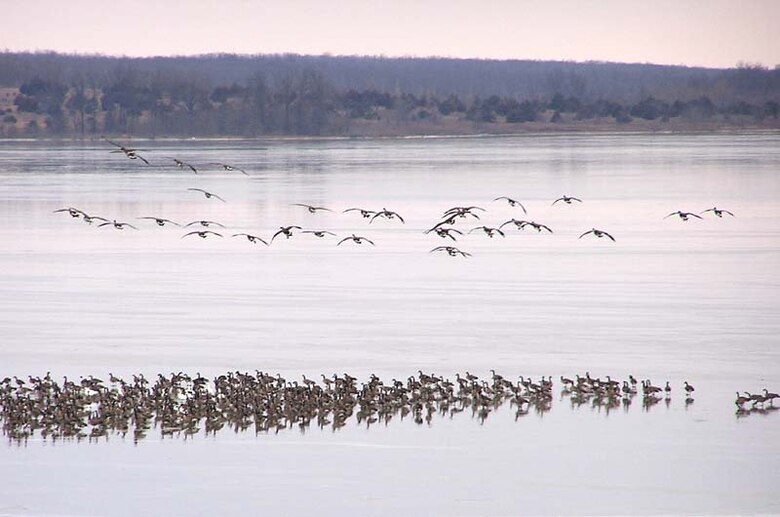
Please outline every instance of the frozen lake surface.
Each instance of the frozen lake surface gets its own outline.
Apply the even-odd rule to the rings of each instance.
[[[368,429],[355,423],[336,432],[316,429],[267,434],[220,432],[216,436],[161,440],[153,431],[140,444],[115,436],[97,443],[31,441],[0,447],[0,515],[213,515],[278,514],[419,515],[780,514],[780,415],[774,412],[735,417],[734,391],[780,390],[780,136],[775,132],[707,135],[569,135],[478,138],[264,142],[137,142],[150,167],[111,152],[109,143],[0,142],[0,375],[100,376],[184,372],[215,376],[232,370],[277,372],[290,379],[346,372],[359,377],[406,378],[421,369],[451,378],[467,370],[485,377],[493,367],[508,378],[583,375],[648,378],[675,388],[670,404],[607,413],[586,407],[574,408],[556,395],[551,412],[515,420],[513,411],[503,407],[481,425],[466,413],[419,427],[408,419]],[[459,219],[456,229],[498,225],[512,218],[533,220],[551,227],[553,234],[505,226],[506,238],[475,232],[449,242],[422,232],[441,220],[442,211],[457,206],[481,206],[480,219]],[[182,223],[206,219],[225,224],[225,238],[180,237],[187,231],[137,218],[163,217]],[[245,232],[267,239],[286,224],[335,232],[339,238],[297,234],[264,247],[228,235]],[[139,231],[97,227],[53,210],[68,206],[138,226]],[[715,205],[737,215],[685,220],[665,215],[678,210],[698,213]],[[350,207],[396,210],[406,220],[364,219]],[[451,243],[473,256],[453,257],[428,250]],[[696,386],[696,401],[686,408],[681,388],[685,380]],[[609,231],[617,241],[577,236],[593,228]],[[522,202],[529,214],[493,198],[506,195]],[[198,174],[176,168],[171,156],[196,165]],[[377,244],[335,243],[354,233]],[[313,214],[292,203],[307,203],[335,210]],[[186,189],[199,187],[222,196],[225,204]],[[563,194],[582,198],[582,203],[550,205]],[[242,167],[249,175],[219,170],[218,162]]]

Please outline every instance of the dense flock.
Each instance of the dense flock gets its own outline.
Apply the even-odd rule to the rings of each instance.
[[[423,232],[443,239],[448,243],[430,249],[430,253],[441,253],[451,256],[470,257],[470,253],[454,245],[463,235],[476,233],[491,238],[497,237],[505,238],[508,231],[532,229],[539,233],[554,233],[553,229],[542,223],[524,218],[529,213],[521,201],[507,196],[498,196],[491,201],[505,204],[522,212],[523,218],[511,218],[495,226],[482,225],[480,215],[488,211],[480,206],[455,206],[444,211],[439,220]],[[319,238],[334,239],[336,247],[345,244],[363,244],[376,245],[373,239],[354,233],[350,235],[338,235],[331,231],[320,227],[304,228],[298,225],[281,225],[271,236],[261,236],[254,233],[228,233],[225,225],[217,221],[203,219],[187,222],[176,222],[157,213],[137,217],[138,221],[146,221],[159,227],[168,225],[188,229],[181,237],[218,238],[245,238],[249,243],[269,246],[278,238],[289,239],[298,233]],[[76,219],[105,228],[139,230],[137,223],[122,221],[93,214],[79,208],[70,206],[58,209],[54,213],[65,213]],[[377,219],[392,221],[405,224],[404,216],[384,207],[380,210],[356,207],[351,207],[339,211],[344,214],[357,213],[371,225]],[[197,166],[187,161],[174,157],[163,157],[169,165],[197,174],[204,166],[249,176],[244,169],[227,163],[217,162]],[[702,215],[709,213],[721,219],[724,214],[735,217],[731,211],[712,206],[697,213],[678,210],[668,214],[664,218],[677,217],[683,221],[693,218],[702,219]],[[141,154],[139,149],[128,147],[108,139],[103,140],[116,147],[111,153],[119,153],[131,160],[139,161],[146,166],[152,166],[151,162]],[[616,238],[610,233],[602,229],[592,228],[581,233],[578,238],[586,237],[605,238],[616,243]],[[189,187],[188,191],[217,202],[228,203],[220,194],[196,187]],[[551,202],[551,206],[583,203],[582,199],[564,194]],[[311,214],[322,212],[336,212],[332,208],[302,203],[293,203]]]

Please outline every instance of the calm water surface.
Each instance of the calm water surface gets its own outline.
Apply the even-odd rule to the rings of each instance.
[[[405,378],[420,369],[449,376],[467,370],[484,376],[494,367],[507,377],[585,374],[647,378],[676,387],[671,404],[609,413],[556,400],[550,413],[515,421],[512,410],[501,409],[482,425],[465,414],[420,427],[407,420],[368,430],[355,424],[335,433],[316,430],[265,435],[223,433],[207,438],[161,440],[153,433],[137,446],[116,436],[99,444],[31,442],[0,447],[0,515],[222,515],[280,513],[389,515],[780,514],[780,414],[735,418],[734,390],[780,390],[780,134],[715,135],[599,135],[302,142],[138,142],[152,167],[109,153],[109,145],[0,142],[0,375],[99,375],[185,371],[207,375],[259,369],[295,378],[337,372]],[[527,217],[553,228],[553,235],[507,228],[506,238],[467,233],[455,245],[474,255],[467,259],[428,252],[445,241],[422,233],[454,205],[479,205],[488,210],[478,220],[457,222],[461,230]],[[247,231],[267,239],[284,224],[373,239],[377,247],[303,235],[257,247],[242,239],[181,238],[185,231],[136,219],[157,215],[183,223],[207,218],[226,225],[225,235]],[[137,225],[140,231],[99,228],[51,211],[67,206]],[[697,212],[717,205],[737,215],[684,222],[664,215],[677,210]],[[397,210],[407,222],[362,219],[351,207]],[[684,379],[696,385],[696,402],[686,409],[680,393]],[[577,236],[594,227],[610,232],[618,242]],[[492,200],[504,194],[522,201],[529,213]],[[177,169],[170,156],[199,166],[199,175]],[[311,214],[293,202],[331,207],[335,212]],[[245,168],[249,176],[217,170],[216,161]],[[204,188],[228,201],[207,200],[187,188]],[[580,197],[583,204],[550,204],[562,194]]]

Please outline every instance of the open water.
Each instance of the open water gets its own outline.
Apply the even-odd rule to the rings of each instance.
[[[359,377],[406,378],[421,369],[448,377],[467,370],[485,377],[493,367],[506,377],[553,375],[633,376],[674,387],[671,401],[643,411],[639,404],[625,412],[573,407],[556,396],[551,412],[516,420],[510,408],[499,410],[481,425],[466,413],[419,426],[407,420],[368,429],[354,422],[340,430],[291,430],[274,435],[222,431],[215,436],[163,440],[153,431],[139,445],[115,435],[98,443],[33,441],[0,446],[0,515],[264,515],[269,514],[426,515],[780,514],[780,415],[772,411],[735,415],[734,391],[780,391],[780,135],[774,132],[705,135],[619,134],[369,140],[133,142],[152,165],[129,160],[107,143],[0,142],[0,375],[100,376],[184,372],[213,376],[232,370],[277,372],[290,379],[346,372]],[[450,206],[481,206],[480,219],[459,219],[455,227],[467,233],[453,243],[426,233]],[[181,237],[187,231],[137,218],[163,217],[182,223],[204,219],[221,222],[223,238]],[[286,224],[335,232],[338,238],[296,233],[267,247],[229,236],[243,231],[268,239]],[[505,226],[506,238],[467,230],[480,225],[496,226],[513,217],[544,223],[554,234]],[[91,214],[134,224],[139,230],[92,226],[54,210],[73,206]],[[698,213],[715,205],[736,214],[685,221],[664,215],[680,210]],[[352,207],[394,210],[406,220],[363,219]],[[472,257],[450,257],[431,248],[453,244]],[[685,406],[681,384],[686,380],[696,387],[695,403]],[[578,236],[594,227],[609,232],[617,241]],[[522,202],[529,214],[493,198],[506,195]],[[353,233],[377,244],[335,243]],[[176,168],[172,156],[197,166],[199,174]],[[582,198],[582,203],[550,205],[563,194]],[[334,210],[312,214],[292,203],[306,203]],[[218,162],[242,167],[249,175],[219,170]],[[204,188],[227,200],[209,199],[187,188]]]

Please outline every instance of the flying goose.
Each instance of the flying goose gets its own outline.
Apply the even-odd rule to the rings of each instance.
[[[308,212],[313,214],[317,212],[318,211],[325,211],[332,212],[334,211],[330,209],[325,207],[318,207],[306,204],[298,203],[293,203],[292,206],[298,206],[305,207],[308,211]]]
[[[137,219],[142,220],[154,220],[157,225],[161,227],[168,223],[172,224],[176,226],[181,226],[180,224],[168,219],[163,218],[153,217],[148,216],[146,217],[140,217]]]
[[[226,227],[220,223],[214,221],[204,220],[200,220],[198,221],[194,221],[189,223],[185,225],[185,227],[189,227],[191,226],[198,225],[198,224],[204,227],[208,227],[212,225],[218,226],[222,228]]]
[[[527,222],[521,226],[521,230],[525,228],[525,226],[530,226],[537,230],[539,232],[543,231],[542,230],[542,229],[546,230],[550,233],[554,232],[547,226],[543,224],[537,223],[533,221],[529,221],[531,222]]]
[[[703,218],[698,215],[693,213],[680,211],[679,210],[674,212],[673,212],[664,217],[664,219],[665,219],[672,216],[677,215],[684,221],[687,221],[689,217],[695,217],[699,219]]]
[[[192,165],[188,163],[178,159],[174,157],[170,157],[179,168],[182,169],[186,167],[193,171],[194,173],[198,173],[197,169]]]
[[[343,211],[342,213],[346,213],[352,211],[359,211],[362,217],[365,218],[369,218],[373,215],[377,213],[377,212],[369,210],[367,210],[359,208],[351,208]]]
[[[84,212],[82,217],[85,223],[91,224],[96,220],[106,222],[108,222],[108,219],[102,217],[96,216],[91,216],[85,213]]]
[[[261,242],[267,246],[270,245],[265,240],[257,236],[252,235],[245,233],[236,233],[238,234],[233,234],[231,237],[245,236],[249,242],[254,243]]]
[[[553,202],[551,206],[555,205],[557,202],[562,201],[566,203],[567,204],[571,204],[572,201],[576,201],[581,203],[582,201],[581,199],[564,195],[563,196],[557,199]]]
[[[307,231],[303,231],[300,233],[312,234],[316,237],[320,238],[325,236],[326,235],[336,236],[336,234],[332,232],[324,230],[305,230]]]
[[[614,243],[615,241],[614,237],[610,234],[604,231],[593,228],[592,230],[584,232],[584,233],[579,236],[579,240],[580,239],[584,236],[593,233],[596,237],[601,238],[605,236],[612,240]]]
[[[439,237],[445,238],[449,238],[454,241],[458,240],[451,234],[456,233],[463,236],[462,232],[454,228],[444,228],[438,225],[426,231],[423,233],[427,234],[431,232],[435,232]]]
[[[727,210],[721,209],[716,208],[718,207],[715,207],[708,209],[701,212],[699,213],[703,214],[707,212],[713,212],[717,217],[721,218],[723,213],[725,213],[733,217],[735,217],[733,213]]]
[[[238,171],[242,173],[243,174],[248,176],[248,173],[244,170],[235,166],[223,163],[222,163],[217,162],[212,165],[216,165],[222,168],[223,170],[232,172],[233,171]]]
[[[207,199],[209,199],[213,197],[220,200],[220,201],[225,202],[225,200],[221,197],[215,194],[209,192],[205,190],[198,188],[188,188],[187,190],[200,192],[204,194]]]
[[[209,230],[198,230],[187,233],[181,237],[184,238],[191,235],[197,235],[200,237],[205,239],[209,234],[215,235],[221,238],[224,236],[222,234]]]
[[[513,206],[518,206],[523,210],[524,214],[527,214],[527,211],[523,205],[518,201],[511,198],[505,196],[501,196],[494,199],[493,201],[506,200],[510,206],[515,207]]]
[[[482,230],[488,237],[492,238],[497,233],[503,237],[506,237],[503,231],[497,228],[493,228],[489,227],[483,225],[478,227],[473,228],[467,233],[471,233],[477,230]]]
[[[447,218],[457,217],[464,218],[468,215],[470,215],[479,220],[479,216],[472,211],[479,210],[485,212],[485,209],[477,206],[470,206],[468,207],[453,207],[449,209],[444,212],[444,217]]]
[[[368,222],[372,223],[375,218],[380,217],[384,217],[388,219],[398,218],[401,222],[405,224],[404,220],[397,212],[390,211],[383,207],[382,211],[377,212],[370,218],[372,219]]]
[[[280,230],[275,233],[272,237],[271,241],[272,243],[275,238],[275,237],[281,234],[285,235],[285,236],[288,240],[292,235],[292,230],[295,229],[299,229],[300,231],[301,227],[300,226],[290,225],[291,226],[281,227],[280,226]]]
[[[352,235],[343,239],[336,244],[339,245],[346,241],[350,240],[358,244],[362,244],[363,241],[367,242],[373,246],[374,242],[364,237],[357,236],[353,233]]]
[[[138,149],[130,148],[124,146],[120,144],[103,137],[104,140],[113,145],[119,148],[119,149],[109,152],[113,153],[117,153],[121,152],[128,158],[132,160],[139,159],[145,163],[145,164],[149,165],[149,162],[138,153]]]
[[[113,225],[113,227],[119,230],[123,230],[125,227],[129,227],[135,230],[138,230],[138,228],[129,223],[123,222],[117,222],[116,220],[112,220],[114,221],[101,223],[98,227],[102,227],[110,225]]]
[[[441,251],[447,252],[446,253],[451,256],[455,256],[460,255],[464,257],[468,257],[472,254],[464,252],[455,247],[449,246],[439,246],[429,251],[429,253]]]
[[[55,213],[68,212],[71,217],[76,218],[81,217],[79,216],[84,215],[86,214],[82,211],[76,208],[70,207],[66,207],[68,208],[64,208],[53,211],[52,213]]]

